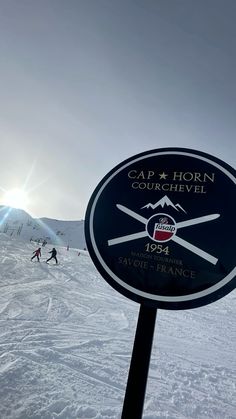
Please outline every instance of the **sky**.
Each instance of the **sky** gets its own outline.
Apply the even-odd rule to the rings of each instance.
[[[115,166],[127,158],[143,151],[165,147],[184,147],[206,152],[235,167],[236,145],[236,82],[236,2],[231,0],[93,0],[0,0],[0,54],[1,58],[0,75],[0,127],[1,151],[0,204],[6,204],[4,194],[14,188],[24,189],[28,194],[27,210],[33,217],[46,217],[65,220],[75,220],[84,219],[87,205],[92,192],[103,177]]]

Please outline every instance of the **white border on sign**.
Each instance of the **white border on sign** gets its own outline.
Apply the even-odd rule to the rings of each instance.
[[[122,287],[131,292],[141,297],[151,300],[167,302],[180,302],[189,301],[201,298],[213,293],[221,288],[227,284],[232,279],[236,276],[236,267],[223,279],[213,286],[212,286],[205,290],[195,293],[182,296],[176,296],[172,297],[153,294],[142,291],[131,286],[126,283],[113,273],[110,269],[106,264],[101,256],[97,247],[94,235],[93,226],[93,221],[95,209],[98,200],[102,192],[107,185],[111,180],[114,177],[121,171],[130,165],[146,158],[148,158],[163,155],[179,155],[184,156],[193,157],[211,164],[217,168],[221,171],[236,184],[236,180],[234,176],[223,167],[222,167],[217,163],[206,158],[202,156],[190,153],[185,152],[171,151],[167,151],[163,152],[152,153],[135,159],[125,164],[112,174],[106,181],[102,186],[94,200],[91,210],[89,224],[89,228],[91,240],[93,247],[93,249],[99,261],[103,267],[110,277]]]

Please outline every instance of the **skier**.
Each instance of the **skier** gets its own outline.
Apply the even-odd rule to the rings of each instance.
[[[39,255],[41,258],[41,248],[40,247],[32,253],[35,255],[31,257],[31,262],[36,256],[39,263],[40,259],[39,261]]]
[[[58,261],[56,256],[57,254],[57,252],[55,248],[53,248],[52,251],[51,251],[47,253],[51,253],[51,257],[47,259],[46,263],[52,259],[55,259],[57,265],[58,263]]]

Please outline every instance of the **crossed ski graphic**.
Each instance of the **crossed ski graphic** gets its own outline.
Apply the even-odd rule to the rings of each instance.
[[[177,243],[183,247],[196,254],[209,262],[215,265],[217,263],[218,259],[206,252],[183,239],[175,235],[169,239]],[[206,222],[211,221],[218,218],[221,214],[212,214],[204,216],[176,223],[176,228],[178,229]],[[108,245],[110,246],[129,241],[134,240],[145,237],[149,235],[146,229],[143,231],[132,234],[127,235],[108,240]],[[128,215],[143,223],[146,227],[149,220],[131,210],[123,205],[117,204],[117,208]]]

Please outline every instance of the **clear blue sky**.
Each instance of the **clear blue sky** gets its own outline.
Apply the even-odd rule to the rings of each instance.
[[[236,0],[230,0],[11,0],[0,0],[0,89],[1,95],[0,108],[1,164],[0,187],[6,190],[24,185],[30,195],[29,212],[36,217],[44,216],[61,219],[84,219],[86,207],[92,192],[101,178],[117,164],[130,156],[149,149],[174,146],[192,148],[204,151],[218,157],[235,167],[236,147]]]

